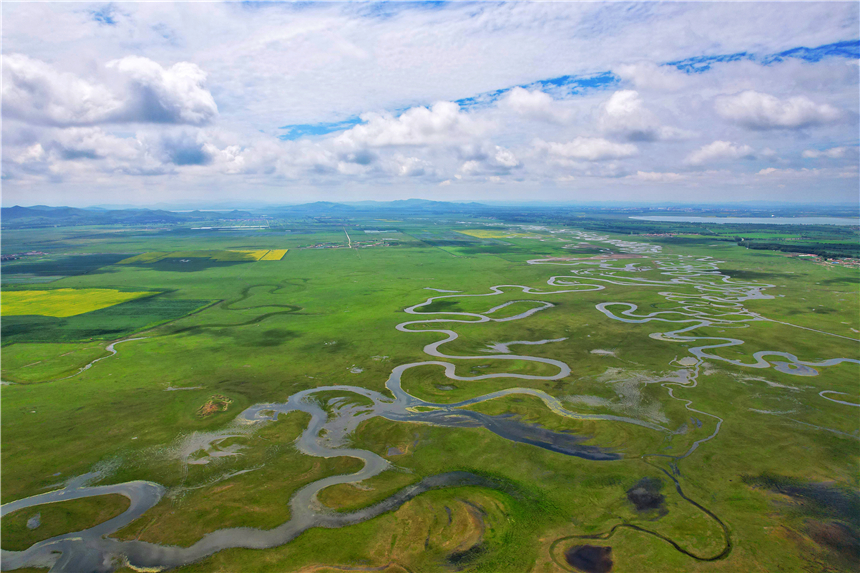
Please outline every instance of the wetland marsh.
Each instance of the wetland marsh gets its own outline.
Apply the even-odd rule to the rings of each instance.
[[[727,245],[683,247],[561,227],[534,226],[463,235],[460,248],[453,225],[444,248],[418,239],[387,247],[358,247],[341,231],[341,248],[318,251],[327,230],[301,235],[222,239],[210,247],[259,252],[283,245],[281,258],[183,270],[116,263],[97,274],[62,278],[62,288],[135,288],[194,303],[185,317],[142,327],[103,345],[103,355],[88,356],[38,341],[3,344],[4,426],[3,516],[64,501],[119,494],[130,501],[127,510],[96,525],[84,524],[12,552],[3,545],[2,568],[49,567],[52,571],[215,570],[330,567],[487,570],[701,571],[770,566],[831,552],[850,563],[852,551],[814,541],[821,536],[786,520],[785,526],[816,545],[814,551],[787,538],[764,539],[757,528],[772,501],[741,476],[783,474],[810,480],[825,467],[831,481],[856,489],[848,459],[860,450],[856,414],[858,355],[856,301],[849,286],[857,273]],[[133,231],[121,244],[138,243],[140,251],[192,251],[201,239],[181,236],[135,239]],[[818,290],[817,303],[845,305],[849,314],[805,313],[805,290],[830,280]],[[791,452],[806,452],[809,472],[791,462]],[[419,221],[398,230],[405,236],[423,236]],[[570,248],[582,243],[599,253],[578,255]],[[756,268],[756,279],[725,269]],[[333,548],[321,562],[320,543]],[[401,532],[401,518],[415,525]]]

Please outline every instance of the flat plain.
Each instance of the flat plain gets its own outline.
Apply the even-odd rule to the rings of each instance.
[[[619,234],[558,224],[506,224],[488,218],[402,217],[286,222],[247,232],[134,227],[3,230],[3,250],[45,253],[3,264],[2,429],[3,569],[32,567],[68,571],[98,560],[103,570],[258,571],[852,571],[860,564],[858,385],[860,378],[860,271],[854,266],[692,234]],[[148,295],[73,315],[21,315],[14,297],[62,290]],[[81,496],[78,501],[23,501],[57,489]]]

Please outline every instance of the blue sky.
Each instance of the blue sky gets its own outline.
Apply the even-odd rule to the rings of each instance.
[[[3,204],[185,203],[245,199],[279,204],[312,201],[410,198],[500,200],[739,201],[857,202],[860,191],[858,180],[858,3],[380,3],[215,3],[115,3],[3,3]]]

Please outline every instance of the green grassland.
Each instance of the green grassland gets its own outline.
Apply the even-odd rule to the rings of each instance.
[[[25,384],[31,382],[42,382],[70,375],[76,372],[85,365],[101,357],[110,355],[105,350],[106,342],[102,341],[94,342],[84,346],[77,343],[60,343],[56,342],[40,343],[31,343],[19,345],[16,352],[4,355],[2,366],[2,379],[18,384]]]
[[[233,440],[245,449],[241,458],[230,464],[230,472],[245,472],[223,481],[216,481],[224,472],[223,463],[189,466],[187,475],[180,476],[178,464],[173,479],[166,475],[168,483],[181,483],[176,494],[164,499],[143,517],[113,535],[121,539],[137,539],[158,543],[188,546],[199,540],[204,534],[222,528],[244,526],[271,529],[288,520],[290,512],[286,502],[294,491],[306,484],[326,476],[354,472],[361,466],[352,458],[317,459],[300,454],[292,444],[307,424],[308,417],[300,413],[292,413],[252,436]]]
[[[75,531],[96,525],[123,513],[131,504],[126,497],[115,494],[46,504],[36,509],[22,509],[4,516],[0,523],[2,530],[2,549],[10,551],[23,551],[36,542],[62,534]],[[28,521],[37,515],[39,524],[32,528],[28,526]]]
[[[477,225],[406,219],[397,222],[353,221],[346,228],[354,242],[379,239],[362,229],[396,229],[400,233],[387,245],[348,250],[343,225],[298,220],[253,233],[231,234],[184,229],[92,228],[3,231],[4,247],[50,253],[32,275],[61,276],[51,287],[159,291],[163,294],[63,319],[3,316],[2,379],[15,384],[2,386],[2,502],[33,495],[58,481],[99,467],[110,468],[101,484],[143,479],[163,484],[172,494],[114,537],[186,546],[218,528],[240,526],[271,528],[289,519],[289,495],[323,476],[355,472],[360,464],[353,458],[316,458],[300,454],[292,444],[308,423],[304,414],[292,413],[255,432],[231,439],[239,454],[187,467],[172,452],[186,435],[224,430],[241,410],[260,402],[282,402],[297,391],[320,386],[355,385],[381,392],[393,366],[430,359],[421,349],[445,334],[396,331],[399,322],[423,319],[402,309],[444,294],[427,287],[480,294],[494,285],[525,285],[548,291],[547,279],[570,274],[566,266],[524,264],[532,258],[591,256],[619,249],[600,242],[574,250],[559,235],[529,230],[524,237],[479,238],[457,233]],[[403,375],[403,388],[418,398],[449,404],[513,386],[543,390],[575,412],[641,418],[673,430],[671,435],[620,422],[562,418],[531,396],[508,396],[468,407],[478,413],[499,415],[588,438],[586,442],[623,455],[616,461],[591,461],[513,442],[482,428],[449,428],[374,418],[359,425],[349,444],[385,456],[393,467],[362,484],[333,486],[320,493],[320,502],[339,512],[373,504],[427,476],[462,469],[492,478],[500,487],[459,487],[428,492],[373,520],[340,529],[312,529],[287,545],[267,550],[226,550],[179,571],[324,571],[326,566],[418,571],[552,572],[566,570],[560,553],[580,535],[604,535],[620,522],[649,530],[621,528],[595,544],[612,545],[615,571],[771,571],[852,570],[851,552],[824,541],[809,521],[850,523],[827,509],[808,517],[792,501],[743,476],[774,475],[857,490],[860,455],[856,409],[820,398],[821,390],[846,392],[845,400],[858,401],[858,364],[831,365],[812,378],[708,360],[695,387],[673,387],[674,401],[661,381],[676,372],[690,345],[648,337],[672,328],[660,323],[623,324],[595,310],[596,303],[628,301],[646,313],[676,307],[660,291],[695,292],[689,287],[607,285],[606,290],[537,295],[510,288],[495,297],[450,296],[418,311],[484,312],[507,301],[546,300],[555,305],[524,320],[469,324],[442,321],[407,328],[454,329],[460,337],[439,350],[450,356],[476,356],[496,342],[567,338],[541,346],[511,346],[512,353],[565,361],[573,373],[563,380],[448,380],[437,365],[413,368]],[[660,245],[664,253],[713,258],[734,279],[775,285],[765,291],[773,299],[745,301],[744,307],[769,319],[740,328],[705,328],[695,334],[743,338],[745,345],[717,351],[723,357],[751,362],[754,352],[778,349],[812,361],[838,357],[857,358],[860,327],[859,271],[720,241],[619,235],[611,237]],[[682,554],[658,534],[701,558],[718,554],[726,543],[719,523],[680,496],[665,471],[673,473],[669,459],[649,454],[680,455],[715,431],[717,419],[685,410],[683,400],[723,420],[719,434],[676,465],[683,493],[725,522],[733,548],[726,557],[707,563]],[[115,264],[142,253],[270,249],[290,249],[280,261],[157,260]],[[551,365],[489,359],[453,361],[461,377],[500,372],[554,375]],[[661,481],[666,513],[637,511],[624,493],[645,477]],[[117,254],[101,266],[82,273],[66,269],[67,253]],[[134,334],[146,338],[117,346],[117,353],[71,379],[61,380],[105,353],[106,342]],[[198,409],[216,393],[231,400],[227,411],[200,418]],[[511,316],[535,305],[521,301],[493,316]],[[68,527],[86,527],[91,515],[70,514]],[[656,269],[636,276],[665,281]],[[343,391],[316,396],[324,405]]]

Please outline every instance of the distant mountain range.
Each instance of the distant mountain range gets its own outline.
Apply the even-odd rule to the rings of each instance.
[[[472,213],[492,208],[478,203],[455,203],[411,199],[386,202],[375,202],[371,201],[348,204],[321,201],[312,203],[256,209],[252,212],[244,210],[214,211],[195,210],[191,211],[173,211],[162,209],[122,209],[55,207],[40,205],[29,207],[16,206],[0,209],[0,219],[4,228],[31,228],[55,226],[122,224],[134,225],[157,224],[172,224],[197,221],[253,219],[263,214],[276,217],[305,216],[309,217],[346,216],[372,212],[387,211],[410,214]]]
[[[593,204],[589,205],[528,203],[520,204],[485,204],[474,202],[452,202],[410,199],[389,201],[367,201],[343,203],[322,201],[297,205],[257,206],[244,209],[204,210],[180,210],[133,208],[107,208],[103,206],[89,208],[55,207],[40,205],[29,207],[16,206],[0,209],[0,222],[5,229],[82,225],[140,225],[177,224],[190,222],[244,220],[265,217],[283,218],[367,216],[374,213],[387,216],[456,215],[496,216],[505,219],[527,213],[553,215],[578,213],[578,216],[621,216],[655,214],[738,216],[858,216],[858,205],[798,205],[766,203],[753,203],[730,205],[693,205]]]
[[[234,211],[219,213],[195,211],[187,212],[175,212],[163,210],[135,209],[110,210],[98,209],[84,209],[68,207],[54,207],[39,205],[31,207],[16,206],[0,209],[0,221],[4,228],[30,228],[56,226],[123,224],[135,225],[177,223],[208,219],[244,219],[254,217],[250,212]]]
[[[418,199],[408,199],[385,202],[369,201],[346,203],[327,202],[323,201],[305,204],[274,207],[264,210],[268,213],[287,214],[295,214],[306,213],[310,215],[353,214],[383,211],[390,211],[406,214],[429,213],[435,214],[448,213],[470,213],[492,209],[492,206],[474,202],[466,203],[443,202]]]

